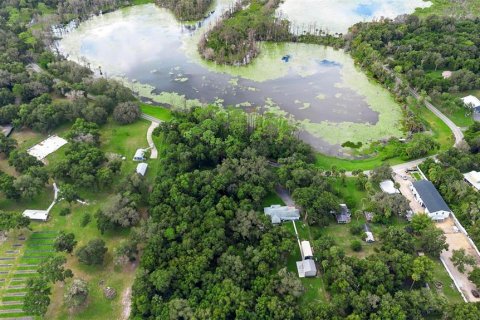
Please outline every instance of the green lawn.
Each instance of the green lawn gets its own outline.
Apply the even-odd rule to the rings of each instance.
[[[163,107],[159,106],[155,106],[143,103],[141,103],[140,106],[142,112],[146,114],[154,117],[164,121],[168,121],[172,119],[172,113],[170,109]]]
[[[433,262],[435,262],[434,275],[434,279],[432,283],[429,283],[431,289],[437,292],[447,298],[449,302],[454,303],[460,303],[464,301],[454,284],[441,261],[438,259]],[[434,284],[439,281],[442,285],[442,289],[437,289]]]

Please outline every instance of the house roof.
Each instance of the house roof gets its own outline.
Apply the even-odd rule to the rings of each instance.
[[[313,254],[312,249],[310,245],[309,241],[302,241],[301,244],[303,256],[304,258],[307,257],[313,257]]]
[[[140,163],[137,165],[136,172],[139,174],[143,176],[144,176],[148,167],[148,164],[146,163]]]
[[[385,180],[380,183],[380,187],[383,192],[388,194],[392,194],[399,193],[399,190],[395,188],[395,185],[393,181],[389,179],[390,180]]]
[[[145,154],[145,150],[143,149],[137,149],[135,153],[134,158],[143,158]]]
[[[2,125],[4,126],[0,126],[0,133],[1,131],[4,135],[4,136],[8,137],[11,133],[13,130],[13,126],[11,125]]]
[[[272,205],[269,207],[265,207],[264,209],[264,213],[272,217],[276,216],[282,220],[299,219],[300,215],[299,211],[297,208],[290,206]]]
[[[480,172],[474,171],[470,171],[472,172],[466,173],[464,174],[464,178],[473,186],[478,190],[480,190]]]
[[[23,212],[23,216],[27,217],[32,220],[37,220],[46,221],[48,217],[49,213],[47,210],[26,210]]]
[[[435,187],[430,181],[426,180],[421,180],[413,182],[413,186],[419,195],[428,211],[431,213],[441,211],[446,211],[451,212],[451,210],[448,206]]]
[[[462,99],[464,103],[465,104],[470,107],[473,108],[479,107],[480,105],[480,100],[476,97],[472,95],[470,95],[463,98]]]

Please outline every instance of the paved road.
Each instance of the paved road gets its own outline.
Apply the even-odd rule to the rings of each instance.
[[[158,151],[153,141],[152,135],[154,130],[159,126],[159,123],[158,122],[154,122],[152,121],[150,126],[147,131],[147,139],[149,146],[151,150],[150,157],[150,159],[157,159],[158,157]]]
[[[456,125],[452,121],[433,105],[429,102],[428,101],[424,101],[425,106],[445,123],[450,129],[454,135],[455,139],[455,143],[454,146],[456,147],[463,141],[464,137],[464,135],[461,129],[461,128]],[[410,88],[409,89],[410,94],[418,100],[420,99],[420,96],[414,89]]]

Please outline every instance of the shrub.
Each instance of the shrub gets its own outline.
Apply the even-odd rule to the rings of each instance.
[[[364,229],[362,225],[358,224],[352,224],[349,229],[351,234],[354,235],[359,235],[363,233]]]
[[[360,241],[358,240],[353,240],[350,245],[350,246],[353,251],[358,252],[362,250],[362,245]]]
[[[89,213],[85,213],[82,218],[81,222],[80,223],[81,227],[85,227],[86,226],[90,223],[91,219],[91,215]]]
[[[70,214],[71,212],[70,208],[62,208],[60,211],[60,216],[66,216]]]

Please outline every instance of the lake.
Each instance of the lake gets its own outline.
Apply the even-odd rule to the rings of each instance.
[[[289,19],[293,24],[302,30],[309,25],[314,25],[318,28],[331,33],[346,33],[349,27],[358,22],[371,21],[382,17],[389,18],[394,18],[400,15],[413,13],[416,8],[425,8],[432,5],[431,1],[415,0],[286,0],[279,7],[278,12]]]
[[[271,43],[261,43],[261,55],[249,65],[241,67],[219,65],[201,60],[196,49],[196,43],[210,21],[214,21],[222,11],[230,5],[230,0],[217,1],[216,12],[195,30],[179,23],[169,11],[150,4],[126,8],[110,13],[93,17],[65,34],[58,44],[58,48],[67,58],[88,66],[98,73],[119,79],[142,97],[156,103],[181,107],[200,104],[213,103],[236,106],[251,111],[267,111],[277,113],[298,122],[302,129],[301,137],[320,151],[331,155],[348,156],[348,152],[339,146],[346,141],[367,143],[392,136],[401,137],[400,123],[401,111],[388,92],[380,86],[368,80],[366,76],[354,66],[353,60],[345,52],[322,46],[290,43],[275,44]],[[287,63],[281,59],[287,54],[290,58]]]

